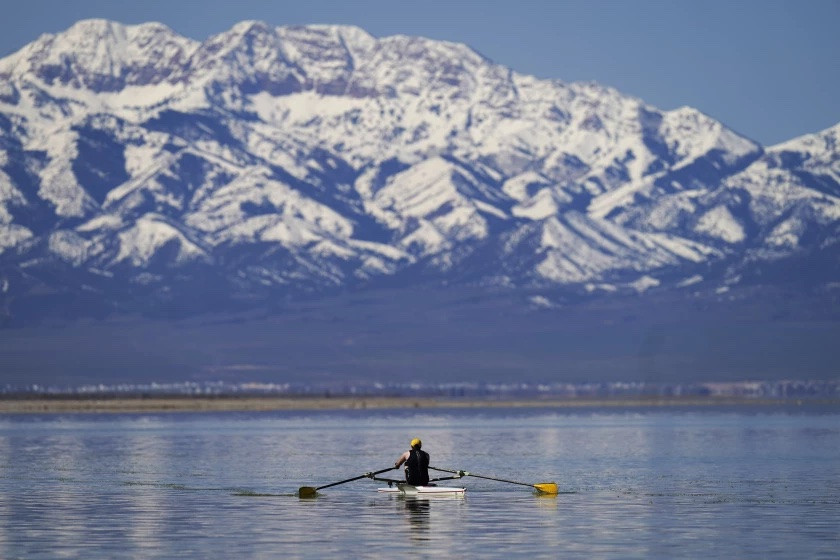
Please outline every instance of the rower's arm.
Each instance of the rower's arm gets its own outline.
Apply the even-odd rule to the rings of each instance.
[[[407,461],[410,455],[408,451],[406,451],[395,463],[395,468],[399,468],[401,465]]]

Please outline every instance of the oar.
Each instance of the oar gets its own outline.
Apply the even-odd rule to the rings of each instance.
[[[326,488],[330,487],[365,478],[370,478],[376,475],[395,469],[397,467],[390,467],[378,471],[366,473],[362,475],[336,482],[317,487],[303,487],[299,488],[298,496],[302,498],[310,497],[314,497],[317,491]]]
[[[447,469],[443,469],[429,466],[430,469],[457,474],[461,476],[468,476],[520,485],[532,487],[541,493],[550,494],[558,494],[558,488],[556,483],[552,482],[532,484],[508,480],[499,478],[480,475],[465,471],[458,471]]]

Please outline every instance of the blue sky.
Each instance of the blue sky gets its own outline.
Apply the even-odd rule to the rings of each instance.
[[[300,0],[289,1],[251,0],[226,1],[198,0],[1,0],[0,56],[8,55],[45,32],[57,33],[80,19],[99,17],[127,23],[161,21],[183,35],[201,40],[250,18],[274,24],[338,23],[358,25],[377,37],[405,34],[465,43],[493,60],[526,74],[569,81],[590,80],[612,87],[664,110],[689,104],[718,119],[740,133],[768,145],[831,126],[840,121],[840,0],[591,0],[587,1],[535,0],[498,1]]]

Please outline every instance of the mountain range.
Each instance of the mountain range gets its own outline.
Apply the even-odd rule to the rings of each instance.
[[[356,27],[323,25],[276,27],[250,20],[199,43],[158,24],[126,25],[104,20],[84,20],[60,34],[47,34],[0,61],[0,317],[6,326],[25,326],[58,317],[71,320],[124,314],[185,319],[203,313],[246,313],[351,293],[415,294],[423,290],[510,298],[512,309],[551,310],[605,298],[631,298],[634,302],[689,297],[719,302],[735,293],[816,293],[833,313],[840,288],[840,125],[766,148],[692,107],[663,111],[603,85],[538,79],[494,63],[465,45],[405,36],[377,38]]]

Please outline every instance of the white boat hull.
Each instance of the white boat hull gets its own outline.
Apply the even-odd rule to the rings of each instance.
[[[378,488],[378,492],[385,493],[412,496],[421,496],[446,495],[450,496],[455,495],[464,495],[466,488],[439,486],[414,486],[406,484],[398,484],[393,487]]]

